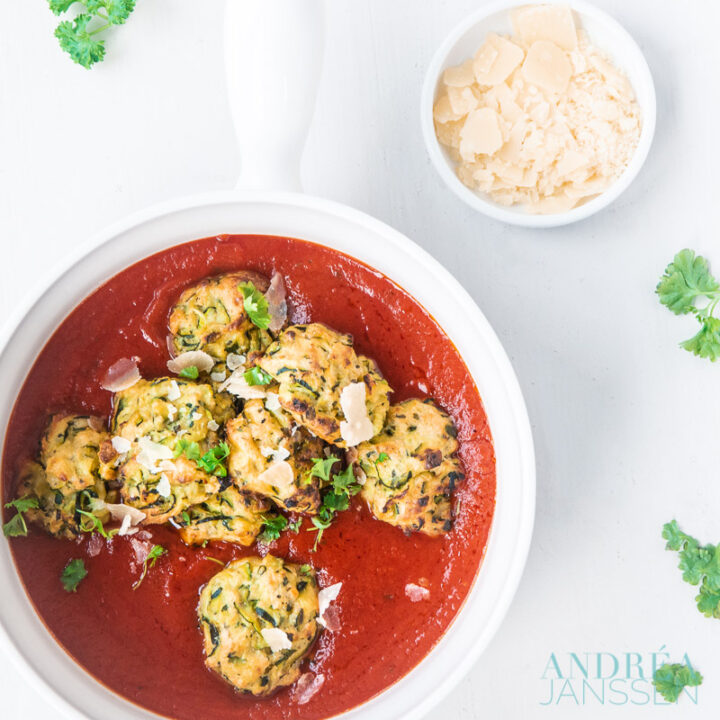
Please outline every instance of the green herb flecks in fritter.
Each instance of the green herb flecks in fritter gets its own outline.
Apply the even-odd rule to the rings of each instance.
[[[265,696],[284,686],[294,683],[300,674],[300,663],[310,649],[318,632],[318,588],[312,569],[288,563],[269,554],[264,558],[254,557],[234,561],[210,580],[200,594],[198,615],[204,638],[206,665],[243,693]]]
[[[452,528],[451,494],[458,482],[464,478],[460,462],[454,456],[458,446],[455,427],[450,417],[429,400],[423,401],[412,399],[390,407],[385,427],[380,435],[357,447],[358,461],[367,478],[361,492],[374,515],[379,519],[408,531],[416,531],[436,536]]]
[[[382,429],[389,404],[388,396],[391,390],[373,362],[366,357],[355,355],[351,336],[341,334],[319,323],[295,325],[286,329],[256,363],[279,383],[279,402],[298,422],[320,438],[339,447],[346,446],[341,434],[341,422],[345,419],[341,406],[340,399],[343,388],[352,383],[364,383],[366,392],[366,408],[376,434]]]

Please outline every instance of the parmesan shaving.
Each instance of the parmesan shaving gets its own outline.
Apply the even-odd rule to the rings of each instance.
[[[188,351],[179,355],[167,362],[167,366],[170,371],[176,374],[189,367],[195,366],[199,372],[210,372],[214,366],[215,362],[213,358],[207,353],[203,351]]]
[[[263,638],[270,648],[271,652],[275,653],[292,648],[292,644],[287,634],[279,628],[262,628],[260,632]]]
[[[226,365],[228,369],[232,372],[244,366],[247,356],[233,353],[228,353],[226,360]]]
[[[259,483],[266,483],[277,488],[282,491],[287,491],[291,490],[294,482],[294,473],[292,468],[288,462],[282,460],[271,463],[269,467],[257,477]]]
[[[138,441],[138,446],[140,447],[140,451],[137,456],[138,463],[154,474],[160,471],[156,463],[162,460],[169,460],[173,458],[173,453],[171,449],[164,445],[155,442],[146,437],[141,437]]]
[[[325,677],[323,673],[316,675],[308,672],[302,674],[297,680],[294,691],[294,698],[299,706],[305,704],[322,688],[325,681]]]
[[[346,419],[340,423],[340,430],[342,438],[348,447],[356,446],[360,443],[371,439],[374,434],[374,428],[370,420],[366,404],[366,391],[365,384],[361,382],[347,384],[340,393],[340,404],[344,415]]]
[[[221,382],[225,380],[228,374],[224,371],[219,371],[217,372],[212,372],[210,375],[210,379],[214,382]]]
[[[430,595],[430,591],[428,589],[413,583],[408,583],[405,587],[405,595],[413,602],[418,602],[429,599]]]
[[[178,384],[176,380],[172,380],[170,383],[170,387],[166,397],[170,401],[175,401],[181,397],[181,392],[179,388]]]
[[[265,298],[268,303],[268,310],[270,317],[270,322],[268,328],[271,332],[277,332],[283,327],[287,319],[287,311],[286,292],[284,282],[282,277],[279,273],[275,272],[272,277],[268,290],[265,294]]]
[[[218,430],[220,426],[219,425],[214,419],[212,419],[208,421],[207,426],[210,431],[214,431],[214,432]]]
[[[137,363],[134,359],[121,358],[108,369],[101,384],[102,388],[114,393],[122,391],[131,387],[141,379]]]
[[[226,391],[243,399],[264,399],[266,396],[266,392],[257,386],[250,386],[245,379],[242,369],[237,369],[219,387],[219,391]]]
[[[277,393],[267,391],[266,396],[265,407],[268,411],[275,412],[279,411],[281,407],[279,400],[279,394]]]
[[[120,454],[124,454],[130,451],[132,444],[129,440],[120,436],[114,436],[111,440],[112,446],[116,452]]]
[[[138,530],[134,527],[142,523],[146,518],[146,514],[136,508],[122,504],[105,503],[103,500],[95,500],[92,505],[92,509],[98,511],[103,510],[107,510],[115,521],[121,521],[121,526],[118,535],[122,536],[132,534]]]
[[[158,483],[157,488],[158,494],[165,498],[170,497],[171,493],[171,487],[170,482],[168,477],[165,473],[161,473],[160,480]]]
[[[325,614],[330,606],[337,598],[342,587],[342,582],[338,582],[328,587],[321,589],[318,594],[318,603],[319,607],[318,622],[320,624],[325,628],[326,626]]]

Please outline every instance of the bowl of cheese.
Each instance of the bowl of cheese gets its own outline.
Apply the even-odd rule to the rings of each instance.
[[[623,27],[604,12],[581,1],[518,4],[504,0],[486,6],[456,26],[435,54],[426,75],[421,104],[421,119],[424,138],[433,163],[449,188],[472,208],[501,221],[531,227],[553,227],[581,220],[607,206],[627,188],[640,171],[651,145],[655,127],[656,101],[652,75],[640,48]]]

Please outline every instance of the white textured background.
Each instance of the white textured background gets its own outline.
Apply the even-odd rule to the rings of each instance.
[[[463,720],[491,718],[717,717],[720,700],[720,621],[704,619],[693,606],[693,589],[681,582],[674,555],[664,552],[660,526],[673,517],[704,541],[720,541],[720,368],[685,354],[675,344],[694,332],[693,320],[672,317],[653,297],[655,282],[676,250],[689,245],[710,256],[720,274],[718,181],[720,93],[719,5],[709,0],[597,0],[629,29],[644,49],[656,80],[659,100],[657,138],[641,177],[613,207],[581,225],[550,231],[530,231],[504,226],[471,212],[443,187],[426,158],[417,119],[424,67],[449,28],[478,6],[479,0],[333,0],[328,3],[328,47],[317,112],[304,162],[307,191],[353,205],[397,227],[437,257],[469,290],[496,329],[517,370],[533,422],[538,464],[537,524],[526,573],[504,625],[477,666],[434,717]],[[52,34],[55,22],[42,0],[7,3],[0,25],[0,302],[9,308],[69,250],[101,227],[147,205],[181,195],[233,186],[239,162],[225,98],[221,41],[222,0],[141,0],[133,18],[109,40],[108,60],[87,73],[60,54]],[[562,703],[542,708],[548,688],[540,679],[551,652],[652,653],[664,645],[678,661],[686,650],[705,676],[697,707],[685,699],[678,708]],[[0,717],[32,720],[58,717],[0,656]]]

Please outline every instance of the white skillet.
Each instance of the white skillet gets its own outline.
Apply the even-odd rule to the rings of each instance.
[[[0,437],[4,434],[17,391],[45,341],[74,306],[109,277],[143,257],[182,242],[222,233],[267,234],[302,238],[345,252],[376,268],[409,292],[431,313],[459,349],[477,384],[489,419],[497,460],[497,503],[485,560],[463,609],[439,644],[409,675],[367,703],[341,716],[358,720],[394,720],[419,718],[430,711],[465,675],[497,630],[515,593],[527,555],[534,517],[535,477],[533,446],[526,409],[514,372],[494,332],[469,295],[443,267],[410,240],[384,224],[351,208],[300,193],[299,169],[304,140],[312,117],[323,46],[323,0],[229,0],[226,21],[226,58],[230,100],[243,159],[242,177],[236,191],[182,199],[141,212],[95,236],[18,309],[0,341]],[[1,539],[0,552],[0,650],[12,656],[33,686],[68,717],[98,720],[135,720],[157,717],[110,692],[79,667],[54,640],[32,609],[16,573],[7,541]]]

